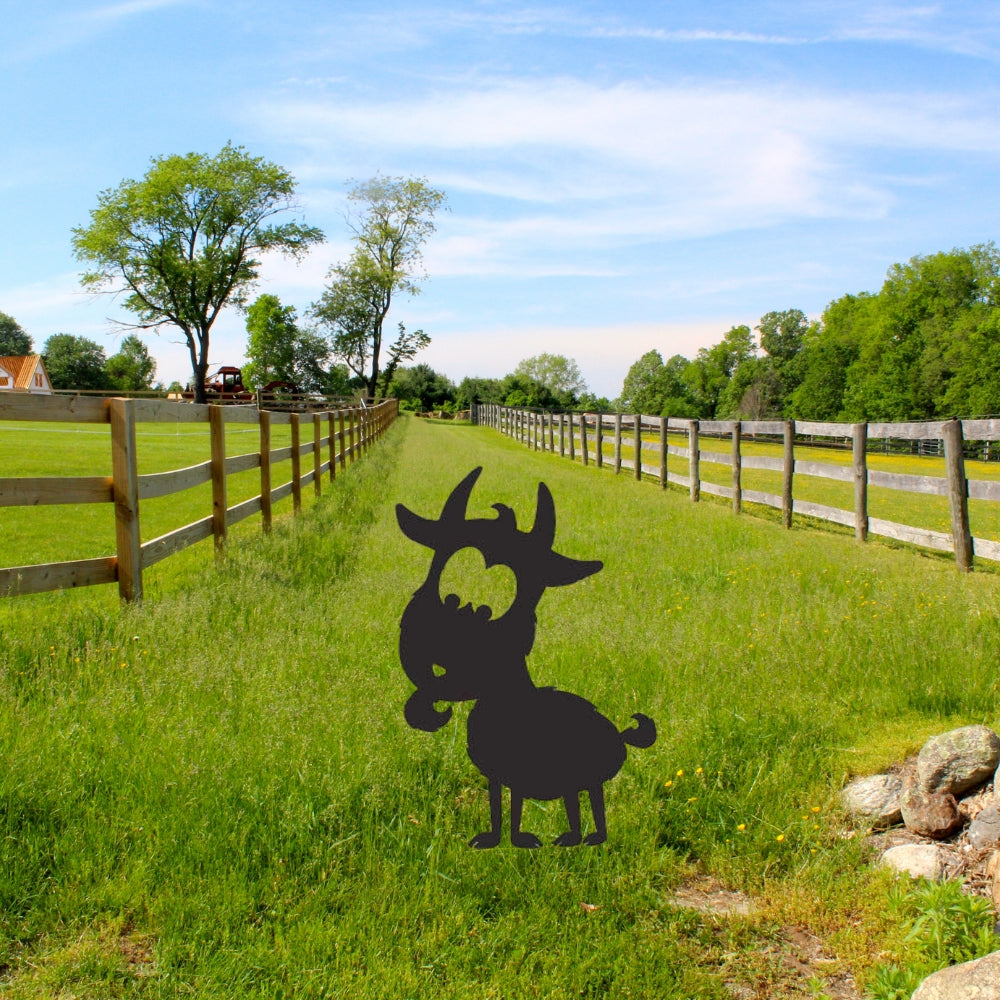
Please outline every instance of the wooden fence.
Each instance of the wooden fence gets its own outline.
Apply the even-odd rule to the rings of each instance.
[[[791,527],[793,513],[853,527],[857,538],[864,542],[871,533],[954,554],[959,570],[972,570],[974,556],[1000,563],[1000,542],[971,536],[968,507],[969,498],[1000,502],[1000,482],[966,479],[964,441],[1000,441],[1000,420],[952,420],[932,422],[839,424],[802,421],[704,421],[636,415],[570,413],[558,414],[485,404],[475,407],[474,420],[519,440],[536,450],[547,450],[576,460],[578,450],[583,464],[605,465],[605,438],[613,438],[611,463],[615,472],[628,467],[639,480],[644,473],[657,478],[664,489],[669,483],[688,489],[691,501],[698,501],[702,492],[732,499],[733,511],[739,513],[744,501],[781,509],[784,526]],[[868,485],[903,491],[948,496],[951,525],[949,534],[868,516]],[[868,467],[869,440],[942,441],[947,477],[909,475],[879,471]],[[804,475],[854,483],[854,509],[848,510],[793,498],[794,478]],[[805,438],[849,443],[853,453],[851,466],[795,459],[795,446]],[[782,473],[782,495],[743,489],[742,469],[764,469]],[[748,436],[763,436],[782,443],[782,458],[743,454],[742,441]],[[720,484],[702,480],[702,461],[731,467],[731,484]],[[728,452],[702,450],[701,439],[710,435],[731,442]],[[688,475],[668,475],[668,454],[688,461]],[[687,436],[687,448],[669,443],[668,432]],[[623,440],[633,448],[633,460],[622,458]],[[658,464],[644,464],[644,455],[652,452]]]
[[[332,482],[338,470],[364,454],[399,414],[396,399],[370,407],[341,409],[309,414],[271,412],[251,406],[219,406],[156,400],[7,394],[0,397],[0,420],[111,424],[112,476],[0,478],[0,507],[63,504],[114,503],[116,554],[104,557],[0,569],[0,595],[23,594],[117,582],[121,598],[130,601],[142,600],[142,571],[204,538],[214,537],[217,552],[225,546],[228,527],[259,511],[264,532],[270,530],[273,504],[291,494],[295,513],[301,509],[302,489],[311,483],[319,496],[325,473]],[[190,467],[147,475],[137,473],[136,424],[141,422],[172,423],[208,423],[211,459]],[[140,536],[140,501],[170,495],[210,481],[213,504],[209,515],[142,544]],[[227,424],[259,424],[259,451],[226,457],[226,428]],[[259,468],[261,493],[232,507],[227,504],[227,476]],[[271,427],[276,424],[290,424],[291,446],[275,449],[271,447]],[[291,480],[275,488],[271,483],[272,465],[291,459]],[[311,454],[313,467],[303,473],[302,460]]]

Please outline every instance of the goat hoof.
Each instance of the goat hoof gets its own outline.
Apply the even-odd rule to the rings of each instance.
[[[511,841],[513,845],[522,848],[538,848],[542,846],[540,839],[532,833],[520,832],[516,834],[512,834]]]
[[[606,833],[602,832],[600,833],[596,832],[587,836],[584,840],[584,844],[588,846],[595,846],[604,843],[607,838]]]
[[[469,842],[469,846],[479,849],[483,849],[492,848],[498,846],[501,838],[500,833],[492,831],[488,831],[475,835]]]
[[[581,841],[581,834],[578,832],[568,831],[557,838],[553,843],[557,846],[561,846],[566,847],[579,845]]]

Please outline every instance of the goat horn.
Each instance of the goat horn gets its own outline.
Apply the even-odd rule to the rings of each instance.
[[[439,518],[440,522],[461,522],[465,520],[466,512],[470,495],[475,484],[482,471],[482,467],[477,467],[470,472],[453,490],[445,503]]]
[[[543,483],[539,483],[537,492],[536,513],[535,519],[531,532],[531,537],[547,549],[551,549],[555,536],[555,510],[553,498],[547,486]]]

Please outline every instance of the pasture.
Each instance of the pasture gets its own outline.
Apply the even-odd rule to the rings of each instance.
[[[761,997],[821,996],[824,979],[848,971],[864,984],[876,963],[906,950],[886,901],[889,877],[868,867],[863,839],[848,837],[835,795],[848,776],[884,767],[950,725],[997,722],[1000,579],[992,572],[961,576],[946,559],[732,513],[728,508],[533,452],[489,430],[403,419],[300,518],[279,520],[270,536],[245,526],[216,568],[208,540],[153,568],[145,604],[121,609],[113,586],[0,601],[0,748],[0,992],[12,998],[66,997],[731,997],[727,982]],[[556,551],[606,564],[595,577],[545,593],[529,664],[534,682],[580,693],[622,727],[637,710],[655,718],[661,735],[652,749],[635,750],[607,788],[609,841],[600,848],[550,846],[564,826],[561,803],[528,803],[523,824],[547,842],[541,850],[472,850],[466,841],[488,825],[487,789],[465,751],[466,704],[434,735],[408,729],[401,711],[410,690],[396,650],[399,616],[427,569],[428,551],[401,536],[394,503],[434,518],[452,487],[476,465],[484,466],[468,516],[491,516],[490,504],[504,502],[530,527],[538,481],[547,482],[556,504]],[[671,905],[679,887],[718,884],[747,892],[757,905],[749,916],[714,917]],[[490,602],[506,582],[468,564],[449,577],[465,598]],[[801,934],[816,935],[831,961],[808,977],[783,959]],[[30,453],[50,473],[55,459]],[[60,443],[51,454],[79,458]]]

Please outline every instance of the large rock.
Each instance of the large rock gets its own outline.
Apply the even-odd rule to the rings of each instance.
[[[916,783],[922,792],[958,794],[986,781],[994,774],[1000,761],[1000,737],[989,727],[978,725],[959,728],[932,738],[925,743],[918,755],[916,763]]]
[[[881,856],[882,863],[895,871],[907,874],[914,878],[925,878],[931,880],[940,879],[944,869],[944,860],[941,848],[933,844],[904,844],[889,849]]]
[[[941,970],[926,978],[912,995],[912,1000],[998,1000],[1000,996],[1000,950],[980,959]]]
[[[869,820],[875,828],[885,828],[901,822],[900,797],[903,783],[897,775],[879,774],[856,780],[844,788],[841,794],[842,801],[846,809],[854,816]]]
[[[948,836],[961,826],[963,821],[954,795],[940,792],[928,793],[921,790],[916,783],[905,781],[900,801],[902,818],[907,829],[916,834],[936,839],[940,839]]]
[[[969,842],[975,849],[981,849],[1000,843],[1000,808],[996,805],[990,805],[980,811],[972,821],[968,832]]]

